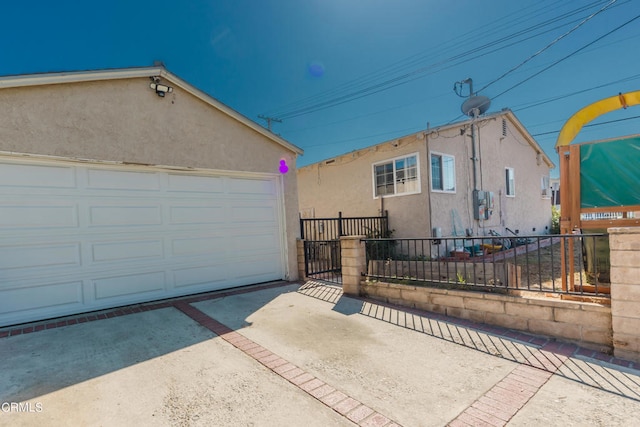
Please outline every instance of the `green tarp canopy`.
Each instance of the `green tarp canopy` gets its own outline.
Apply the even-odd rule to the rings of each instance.
[[[580,146],[580,153],[581,163],[580,170],[581,208],[618,207],[640,205],[640,135],[621,139],[597,143],[588,143]]]

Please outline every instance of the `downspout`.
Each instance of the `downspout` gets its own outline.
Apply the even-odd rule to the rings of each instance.
[[[472,119],[470,123],[471,123],[471,136],[472,154],[473,178],[473,188],[474,192],[478,190],[477,183],[477,157],[476,148],[475,127],[475,123],[476,115],[474,114]]]
[[[432,209],[432,204],[430,187],[429,183],[430,179],[430,166],[429,143],[429,122],[427,125],[427,130],[424,134],[425,138],[426,158],[425,161],[427,172],[426,176],[427,178],[427,192],[428,196],[427,196],[429,219],[428,221],[429,225],[428,235],[433,235]]]

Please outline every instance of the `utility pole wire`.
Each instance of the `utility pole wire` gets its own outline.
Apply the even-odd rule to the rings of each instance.
[[[624,27],[636,20],[640,18],[640,14],[636,16],[585,45],[545,67],[539,71],[524,79],[498,94],[490,98],[492,101],[510,91],[516,88],[560,63],[573,56]],[[445,124],[450,124],[456,121],[464,115],[460,115]]]
[[[373,83],[360,89],[367,81],[356,84],[357,79],[338,88],[321,95],[308,97],[296,102],[288,104],[290,110],[277,110],[269,115],[282,119],[286,119],[295,117],[331,107],[380,92],[421,77],[428,71],[439,68],[446,64],[463,58],[471,54],[479,52],[508,41],[514,38],[539,29],[566,18],[592,7],[599,2],[595,1],[579,8],[572,10],[554,18],[528,27],[524,29],[497,39],[440,61],[406,72],[402,74],[377,83]],[[376,78],[385,78],[384,74]],[[331,94],[335,97],[327,99]]]
[[[585,24],[590,20],[599,14],[603,12],[614,4],[618,0],[611,0],[610,2],[597,11],[593,13],[571,29],[555,39],[544,47],[533,54],[524,60],[524,61],[510,69],[497,78],[487,84],[477,91],[481,92],[487,88],[508,75],[514,71],[521,67],[534,58],[538,56],[551,47],[556,44],[561,40],[569,35]]]
[[[624,118],[611,120],[598,123],[587,124],[582,127],[584,128],[598,126],[619,122],[640,118],[640,115],[636,115],[638,116],[633,116]],[[552,134],[556,134],[560,132],[560,129],[552,131],[551,131],[533,134],[530,136],[537,137],[535,136],[540,136]]]
[[[601,40],[606,37],[617,31],[636,20],[640,18],[640,15],[636,15],[635,17],[629,20],[610,31],[590,42],[578,49],[565,56],[546,67],[535,73],[523,80],[510,87],[497,95],[491,98],[492,100],[497,98],[530,80],[535,77],[551,68],[576,54]]]
[[[262,115],[258,115],[258,118],[262,119],[266,121],[268,130],[271,131],[272,131],[272,122],[282,123],[282,120],[277,118],[269,117]]]

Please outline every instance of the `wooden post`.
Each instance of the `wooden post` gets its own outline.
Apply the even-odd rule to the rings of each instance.
[[[563,146],[558,147],[560,175],[560,200],[561,204],[560,215],[560,234],[569,234],[571,227],[571,213],[569,179],[569,162],[570,156],[569,147]],[[560,244],[561,260],[561,276],[562,290],[567,292],[566,249],[566,245],[565,238],[561,238]]]
[[[572,234],[581,227],[580,212],[581,203],[580,184],[580,146],[576,145],[574,146],[562,146],[558,147],[558,151],[560,159],[560,173],[561,215],[560,222],[561,234]],[[575,259],[574,252],[575,248],[574,239],[570,238],[567,248],[564,237],[561,241],[561,263],[562,285],[563,291],[573,291],[575,288]],[[569,279],[567,282],[567,275]]]

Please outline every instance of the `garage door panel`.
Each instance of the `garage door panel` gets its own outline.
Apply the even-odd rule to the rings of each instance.
[[[123,260],[132,261],[136,261],[144,259],[162,259],[164,256],[163,240],[127,240],[125,241],[107,241],[90,243],[91,247],[92,261],[97,263],[123,261]]]
[[[176,288],[182,288],[206,285],[219,283],[223,283],[230,278],[225,264],[220,264],[218,265],[208,265],[178,269],[173,272],[174,276],[174,283]]]
[[[172,192],[189,193],[224,193],[224,179],[220,177],[184,175],[169,174],[168,179],[168,191]]]
[[[12,181],[0,181],[0,226],[3,236],[0,247],[0,326],[130,304],[284,278],[285,273],[280,212],[281,195],[278,178],[260,178],[176,172],[152,168],[151,172],[130,167],[98,166],[51,161],[47,163],[17,160],[12,164],[0,162],[0,177],[16,175]]]
[[[277,214],[275,207],[257,205],[255,206],[243,206],[241,207],[235,206],[231,208],[231,219],[232,223],[263,223],[265,222],[272,223],[276,222]]]
[[[158,225],[162,224],[162,211],[160,206],[130,205],[89,206],[89,225],[98,227],[153,225]]]
[[[45,228],[78,227],[78,219],[77,206],[74,204],[61,205],[54,201],[49,205],[45,200],[38,203],[25,202],[5,203],[0,206],[0,227],[13,228],[37,228],[41,229]]]
[[[244,252],[253,253],[257,252],[264,253],[264,252],[271,253],[279,253],[279,248],[273,244],[277,236],[270,232],[265,233],[263,230],[262,234],[250,235],[238,235],[233,241],[233,247],[236,252],[241,253],[246,253]]]
[[[263,196],[268,195],[272,196],[276,194],[275,180],[248,179],[238,178],[228,178],[228,192],[231,193],[244,194],[246,195],[250,194]]]
[[[129,172],[112,170],[96,169],[89,169],[87,172],[87,188],[93,189],[112,190],[120,190],[126,192],[134,192],[142,190],[151,191],[156,191],[160,190],[160,175],[155,173],[135,172]]]
[[[231,274],[234,278],[241,279],[251,279],[257,281],[275,280],[272,278],[278,273],[277,264],[274,262],[276,258],[266,259],[263,257],[254,257],[252,258],[244,258],[235,260],[229,263],[229,267],[231,270]]]
[[[83,281],[73,281],[47,284],[38,286],[20,287],[2,290],[0,292],[0,316],[11,314],[18,314],[22,313],[22,316],[15,320],[20,321],[21,317],[25,317],[33,316],[30,311],[55,308],[59,310],[65,310],[72,311],[82,306],[83,302]]]
[[[174,256],[194,256],[201,255],[214,256],[224,254],[227,248],[227,240],[221,236],[217,237],[212,236],[206,237],[194,237],[177,238],[172,240],[171,245],[171,254]]]
[[[180,206],[171,206],[170,209],[169,220],[170,224],[219,224],[224,223],[225,219],[224,211],[223,207],[215,206],[182,205]]]
[[[164,270],[137,274],[120,274],[112,276],[93,279],[92,282],[95,300],[98,301],[118,297],[143,294],[153,292],[160,292],[166,289],[166,276]]]
[[[4,163],[0,163],[0,186],[7,188],[23,187],[44,188],[48,189],[55,188],[74,188],[76,185],[76,176],[75,169],[70,167],[44,166]]]
[[[7,246],[0,246],[0,271],[4,271],[18,269],[25,269],[75,266],[79,267],[81,263],[80,256],[80,242],[74,243],[50,244],[15,245]],[[5,276],[0,273],[0,277]]]

